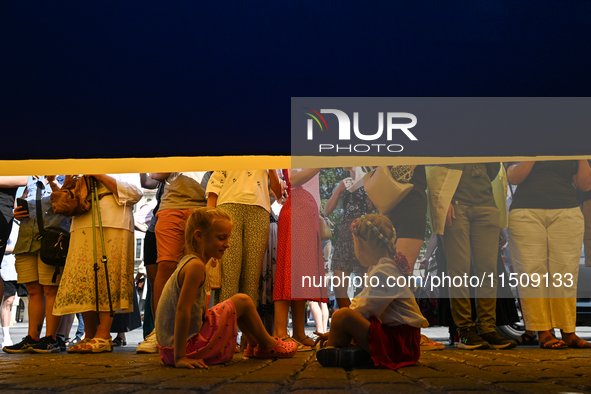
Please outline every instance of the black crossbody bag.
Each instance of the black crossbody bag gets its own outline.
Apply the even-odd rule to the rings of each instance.
[[[41,244],[40,257],[43,263],[55,267],[55,271],[52,279],[52,283],[56,283],[57,277],[60,273],[60,269],[65,266],[69,245],[70,237],[69,232],[65,231],[60,228],[44,228],[43,213],[41,203],[41,197],[42,191],[45,187],[41,181],[37,181],[36,206],[36,214],[39,231]]]

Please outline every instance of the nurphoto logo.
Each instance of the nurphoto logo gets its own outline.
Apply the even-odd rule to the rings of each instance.
[[[384,141],[389,143],[333,144],[323,143],[319,144],[319,152],[350,152],[348,153],[388,152],[395,153],[402,152],[403,148],[402,144],[389,144],[394,138],[398,138],[398,131],[402,132],[410,141],[418,141],[417,137],[409,130],[417,125],[417,119],[415,115],[405,112],[387,112],[384,117],[384,112],[378,112],[378,128],[376,132],[372,133],[361,133],[359,125],[359,112],[353,112],[353,133],[355,138],[362,141]],[[317,111],[311,108],[304,107],[306,115],[310,117],[307,120],[307,140],[314,140],[314,128],[319,129],[320,132],[328,132],[329,128],[325,118],[322,114],[330,114],[335,115],[338,122],[338,141],[351,141],[351,124],[350,117],[343,111],[336,109],[321,109]],[[399,123],[402,118],[411,121],[406,123]],[[384,123],[386,123],[385,129],[386,133],[385,141],[382,137],[384,133]]]

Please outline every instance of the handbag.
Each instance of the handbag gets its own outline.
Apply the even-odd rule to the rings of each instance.
[[[221,261],[213,258],[206,264],[206,274],[208,278],[209,282],[209,288],[212,290],[216,290],[221,288]]]
[[[89,211],[91,207],[90,194],[90,188],[88,184],[88,180],[86,176],[83,176],[75,179],[73,178],[66,180],[59,191],[54,192],[50,195],[53,211],[56,213],[69,217],[76,216]]]
[[[331,239],[332,237],[332,230],[333,224],[328,217],[320,216],[319,221],[319,229],[321,240],[321,241],[325,241]]]
[[[372,202],[376,207],[380,214],[386,214],[398,204],[410,191],[414,185],[410,183],[403,183],[394,179],[388,166],[379,166],[364,176],[364,187],[367,194]]]
[[[56,283],[57,277],[60,272],[60,268],[64,267],[66,262],[69,246],[70,237],[69,232],[55,228],[44,228],[43,213],[41,203],[41,195],[42,191],[45,187],[41,181],[37,181],[36,206],[36,210],[37,222],[40,236],[39,239],[41,243],[40,256],[42,262],[55,268],[54,274],[52,278],[52,283]]]

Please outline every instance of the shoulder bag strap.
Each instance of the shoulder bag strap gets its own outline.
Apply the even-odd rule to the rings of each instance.
[[[43,237],[45,234],[45,232],[43,220],[43,214],[41,204],[41,198],[42,190],[44,189],[44,185],[41,181],[37,181],[36,200],[36,212],[37,222],[40,234],[39,239]]]

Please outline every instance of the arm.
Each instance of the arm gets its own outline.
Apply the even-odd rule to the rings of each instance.
[[[7,188],[11,188],[15,187],[26,186],[28,182],[28,176],[0,176],[0,187]]]
[[[203,263],[197,259],[193,259],[183,268],[179,274],[179,285],[181,289],[177,305],[175,317],[174,348],[175,367],[193,368],[197,367],[202,368],[208,368],[202,360],[192,359],[186,358],[186,348],[189,328],[191,320],[191,309],[198,292],[200,286],[195,286],[196,283],[202,284],[205,277],[205,267]],[[186,281],[187,285],[183,285]]]
[[[211,207],[215,208],[217,204],[218,195],[212,192],[210,192],[209,194],[208,192],[207,203],[207,207]]]
[[[226,177],[226,171],[214,171],[210,177],[205,194],[207,199],[207,207],[217,207],[217,200],[220,193],[223,187],[224,182]]]
[[[92,176],[105,185],[113,194],[118,205],[122,206],[125,205],[130,206],[138,202],[142,198],[143,194],[140,183],[138,174],[123,174],[119,176],[118,179],[109,175],[101,174],[93,175]]]
[[[57,191],[61,189],[61,186],[57,180],[55,175],[46,175],[46,179],[52,190],[52,192],[55,191]]]
[[[577,174],[573,175],[573,182],[576,187],[580,190],[584,192],[591,190],[591,168],[589,164],[588,160],[578,160],[578,169]]]
[[[172,173],[149,173],[149,176],[152,180],[163,181]]]
[[[321,169],[319,168],[309,168],[301,170],[290,170],[290,179],[292,187],[300,186],[304,184],[313,178]]]
[[[511,165],[507,170],[507,174],[509,182],[514,185],[517,185],[523,182],[529,174],[535,163],[535,161],[529,161],[527,162],[521,162],[515,165]]]
[[[347,179],[350,180],[351,178],[346,178],[342,180],[341,180],[335,189],[333,193],[329,199],[326,203],[324,209],[324,215],[327,216],[331,213],[332,213],[336,206],[338,202],[340,195],[346,188],[345,182]]]
[[[280,198],[282,194],[282,186],[279,180],[279,178],[276,170],[270,169],[269,171],[268,169],[268,174],[270,181],[270,187],[273,192],[277,198]]]
[[[140,173],[140,178],[141,186],[146,189],[156,189],[160,183],[162,181],[154,179],[150,178],[148,174],[146,173]]]

